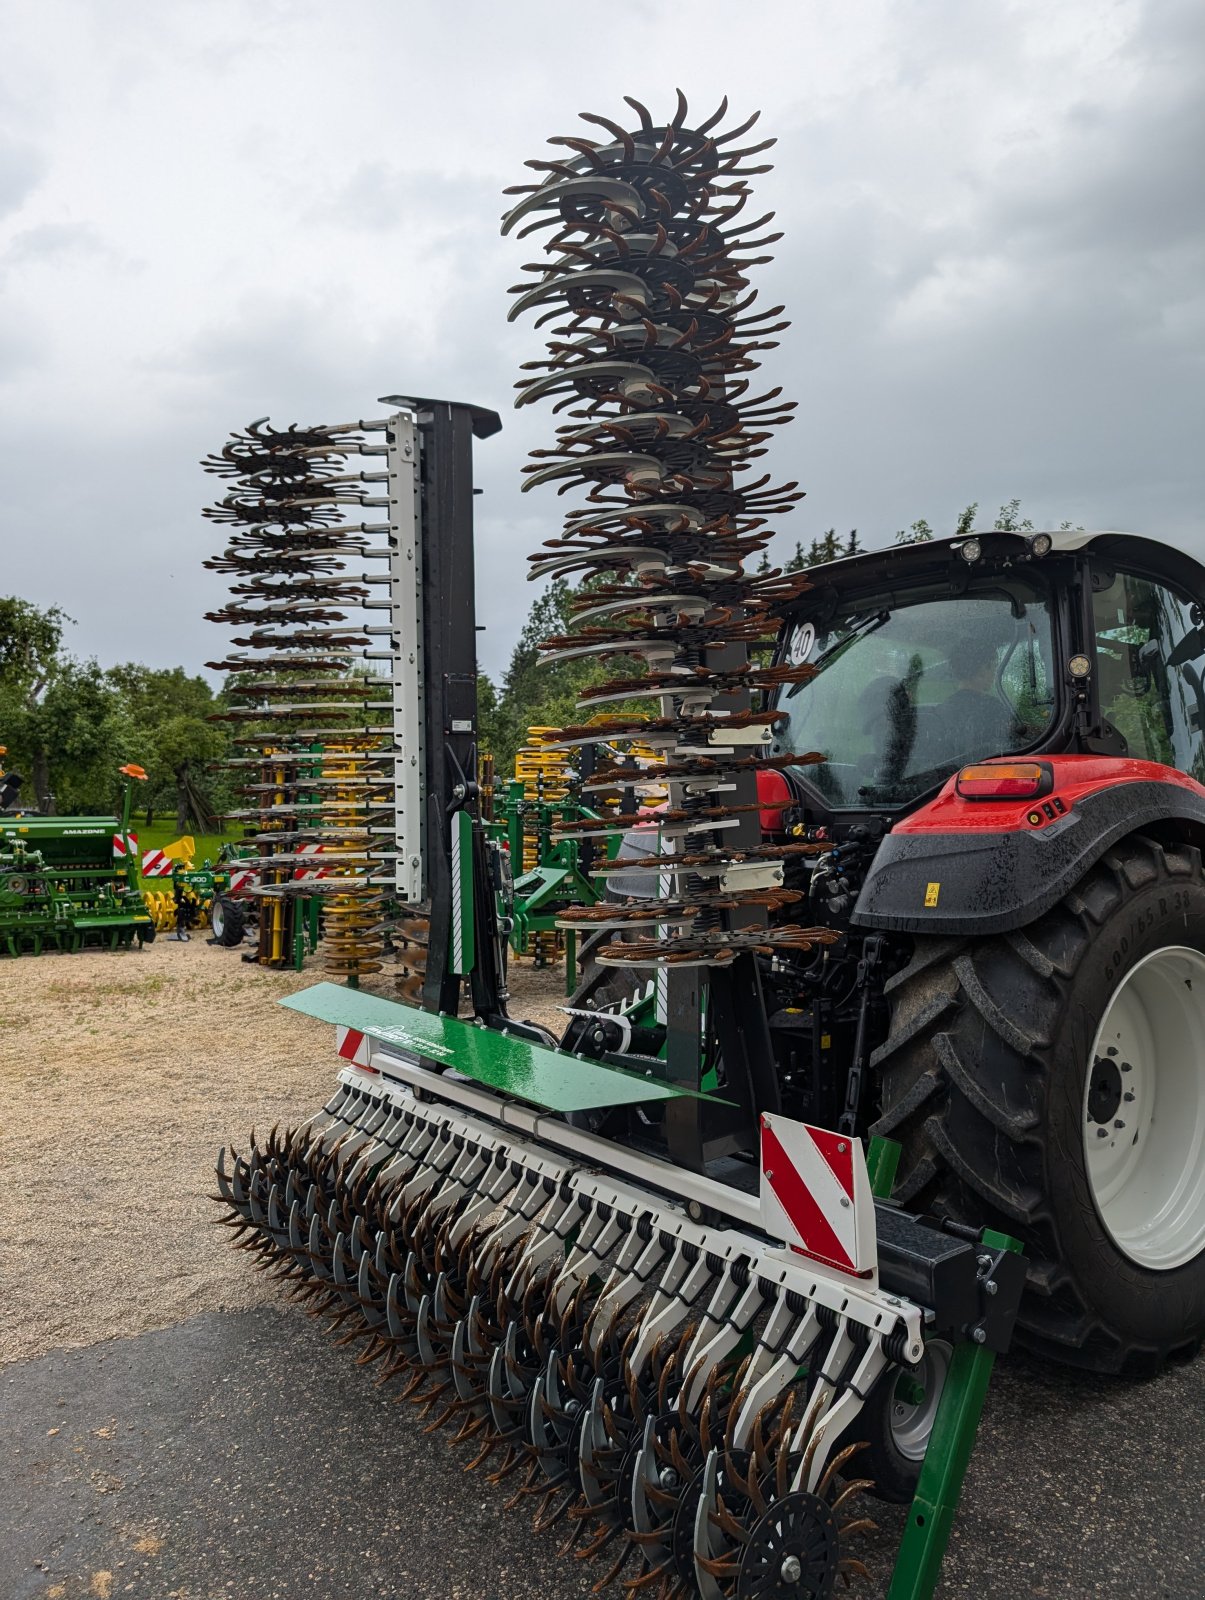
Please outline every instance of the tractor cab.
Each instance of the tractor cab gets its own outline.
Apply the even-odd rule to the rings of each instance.
[[[779,661],[813,667],[813,676],[780,692],[774,751],[822,757],[791,770],[803,793],[805,811],[831,820],[870,811],[898,815],[924,802],[965,765],[997,756],[1077,753],[1135,757],[1205,777],[1205,568],[1180,552],[1133,535],[1074,532],[1019,534],[993,531],[861,555],[814,569],[813,585],[793,610],[780,636]]]

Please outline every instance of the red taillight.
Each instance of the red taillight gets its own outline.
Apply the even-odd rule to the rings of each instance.
[[[1051,785],[1051,775],[1048,768],[1038,762],[1023,763],[988,763],[964,767],[956,778],[956,791],[963,799],[1031,799],[1047,792]]]
[[[792,792],[787,781],[781,773],[773,769],[761,769],[756,774],[758,800],[761,806],[760,823],[763,833],[773,833],[782,831],[784,826],[783,813],[792,803]]]

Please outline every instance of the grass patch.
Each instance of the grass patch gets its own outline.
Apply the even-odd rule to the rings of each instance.
[[[138,836],[140,850],[144,853],[153,848],[161,848],[181,837],[173,821],[158,820],[149,827],[135,818],[130,825]],[[192,834],[196,844],[195,866],[200,867],[205,858],[216,861],[222,842],[236,842],[242,839],[242,829],[222,833],[208,834]]]
[[[164,974],[153,974],[142,978],[101,982],[93,980],[58,980],[47,985],[46,994],[54,999],[69,1000],[85,1000],[90,1004],[97,1004],[106,999],[135,997],[144,999],[157,994],[172,981]]]

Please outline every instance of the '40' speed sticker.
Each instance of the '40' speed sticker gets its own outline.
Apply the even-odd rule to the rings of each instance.
[[[815,624],[807,621],[796,628],[790,639],[787,654],[791,665],[802,665],[808,660],[815,646],[816,634]]]

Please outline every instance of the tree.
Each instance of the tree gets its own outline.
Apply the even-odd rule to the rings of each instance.
[[[585,715],[576,708],[581,692],[588,686],[616,676],[636,676],[641,670],[641,662],[602,661],[592,656],[572,657],[563,661],[549,661],[538,647],[541,640],[570,632],[574,601],[589,592],[590,584],[574,589],[562,577],[553,581],[533,602],[498,688],[489,685],[489,696],[483,696],[479,674],[479,706],[482,747],[495,757],[495,770],[503,776],[512,772],[516,752],[526,743],[530,726],[562,726],[584,720]]]
[[[26,737],[35,755],[34,771],[46,773],[47,789],[37,794],[40,810],[54,809],[61,813],[107,813],[113,809],[120,785],[116,770],[130,758],[130,729],[120,700],[95,660],[81,662],[67,656],[57,663],[42,698],[29,714]]]
[[[11,767],[16,765],[13,754],[28,765],[38,808],[46,811],[50,804],[49,744],[39,731],[37,712],[61,658],[63,625],[73,620],[58,607],[40,608],[16,596],[0,597],[0,741],[9,747]]]
[[[1021,520],[1019,515],[1021,502],[1019,498],[1013,498],[998,510],[994,528],[999,531],[1033,531],[1034,525],[1030,519]]]
[[[954,537],[967,537],[973,529],[978,510],[978,502],[972,502],[965,507],[957,519],[954,531]]]
[[[993,531],[1032,532],[1035,526],[1031,519],[1021,517],[1021,501],[1017,496],[1000,507],[993,525]],[[921,519],[911,525],[910,530],[900,530],[895,537],[896,544],[906,544],[930,541],[935,535],[927,520]],[[974,529],[979,507],[978,502],[972,502],[965,507],[957,518],[951,537],[966,538]],[[1065,521],[1060,524],[1060,531],[1067,531],[1080,525]]]
[[[795,571],[856,554],[861,553],[857,529],[851,529],[843,544],[833,527],[823,535],[813,539],[806,553],[801,541],[797,541],[794,554],[785,564],[785,571]]]
[[[172,805],[178,831],[214,832],[221,807],[213,779],[205,772],[206,766],[222,757],[229,739],[221,726],[208,720],[220,703],[205,678],[187,674],[183,668],[152,669],[131,661],[110,669],[106,676],[123,708],[129,728],[129,757],[147,768],[148,782],[146,795],[148,824],[156,807]]]

